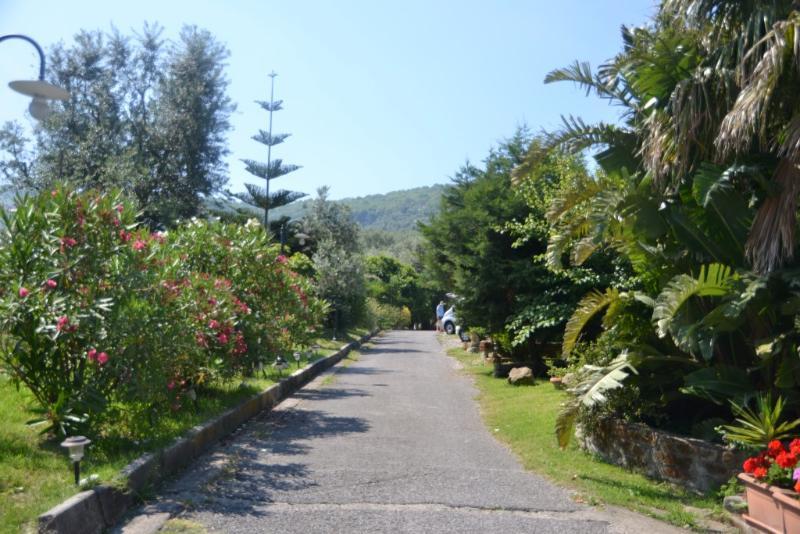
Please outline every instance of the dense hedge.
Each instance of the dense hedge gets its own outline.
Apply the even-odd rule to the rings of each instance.
[[[309,279],[296,273],[259,224],[235,225],[193,220],[167,233],[152,233],[136,224],[136,207],[119,193],[77,192],[64,186],[38,196],[17,198],[15,211],[0,212],[4,226],[0,240],[0,363],[13,380],[28,387],[38,401],[45,420],[60,432],[93,432],[110,406],[150,419],[184,407],[205,385],[254,372],[278,356],[308,344],[326,311],[326,304],[315,296]]]

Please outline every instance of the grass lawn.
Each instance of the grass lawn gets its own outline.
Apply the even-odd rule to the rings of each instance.
[[[37,516],[76,492],[68,458],[59,445],[61,439],[47,439],[39,434],[25,423],[37,416],[30,410],[34,405],[33,396],[23,387],[18,392],[7,376],[0,372],[0,449],[0,533],[35,531]],[[121,438],[109,438],[90,445],[82,464],[82,477],[97,474],[100,482],[111,482],[120,469],[145,452],[158,449],[194,426],[254,395],[275,382],[277,376],[269,375],[217,386],[199,397],[195,409],[182,411],[169,418],[162,418],[157,427],[152,429],[150,440],[135,443]],[[317,340],[316,359],[330,355],[343,345],[368,333],[368,329],[352,329],[335,341],[330,341],[330,333],[323,333],[323,337]]]
[[[463,365],[466,372],[473,376],[480,393],[478,398],[484,420],[496,437],[508,445],[521,460],[525,468],[545,476],[561,485],[577,491],[579,501],[594,504],[604,503],[625,507],[679,526],[700,529],[698,513],[717,515],[720,510],[719,499],[713,495],[700,496],[667,483],[657,482],[623,468],[608,464],[579,449],[574,442],[564,452],[557,446],[554,431],[556,417],[567,394],[545,381],[539,381],[536,386],[511,386],[504,380],[491,377],[491,366],[481,366],[480,358],[457,348],[448,350],[448,354],[458,359]]]

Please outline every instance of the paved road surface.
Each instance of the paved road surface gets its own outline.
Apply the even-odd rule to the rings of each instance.
[[[202,525],[209,531],[232,532],[329,533],[387,532],[536,533],[679,532],[668,526],[623,510],[603,511],[576,504],[568,492],[523,469],[510,452],[493,438],[480,419],[470,379],[458,371],[456,362],[444,354],[433,332],[395,331],[377,338],[356,363],[339,370],[327,385],[320,378],[270,413],[264,414],[191,466],[184,475],[163,488],[155,500],[132,525],[143,529],[159,510]]]

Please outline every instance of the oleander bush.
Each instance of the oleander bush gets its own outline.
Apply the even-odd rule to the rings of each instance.
[[[259,224],[235,225],[193,220],[166,233],[152,233],[137,225],[137,208],[119,192],[77,191],[61,185],[48,193],[17,198],[14,210],[0,211],[3,228],[0,237],[0,364],[15,382],[29,389],[38,403],[45,429],[63,433],[96,432],[105,417],[127,416],[154,418],[171,411],[184,409],[209,384],[251,374],[279,354],[309,343],[328,308],[305,277],[296,273]]]

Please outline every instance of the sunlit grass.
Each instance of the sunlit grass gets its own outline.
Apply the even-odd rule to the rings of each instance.
[[[18,391],[7,376],[0,373],[0,502],[0,532],[34,531],[37,516],[76,492],[68,458],[59,445],[60,439],[39,435],[35,429],[26,425],[27,420],[35,419],[33,396],[23,387]],[[200,393],[196,403],[186,409],[158,419],[153,425],[139,421],[135,430],[122,420],[108,427],[103,438],[90,445],[82,465],[82,476],[96,474],[103,483],[113,482],[120,469],[145,452],[159,449],[192,428],[265,389],[280,378],[272,369],[267,369],[266,374],[213,386]],[[311,356],[312,361],[332,354],[344,345],[368,333],[368,329],[352,329],[333,342],[330,332],[325,332],[315,343],[319,346]],[[141,436],[135,441],[130,439],[131,434]],[[296,367],[291,360],[289,373]],[[309,363],[304,356],[300,365]]]
[[[701,496],[668,483],[658,482],[623,468],[608,464],[579,449],[575,443],[562,452],[557,445],[554,432],[556,417],[567,394],[555,388],[548,381],[540,381],[534,386],[515,387],[500,379],[493,378],[491,367],[482,365],[479,357],[459,349],[451,349],[447,353],[457,358],[464,366],[465,371],[473,376],[480,392],[479,401],[484,420],[495,436],[508,445],[521,460],[525,468],[538,473],[578,492],[578,499],[589,504],[605,503],[624,507],[683,527],[698,528],[697,518],[686,506],[714,511],[718,510],[718,500],[713,495]]]

